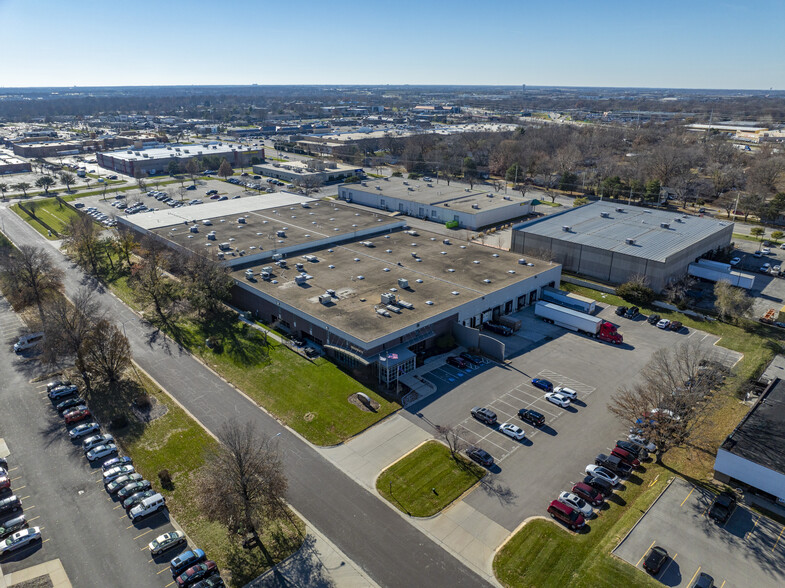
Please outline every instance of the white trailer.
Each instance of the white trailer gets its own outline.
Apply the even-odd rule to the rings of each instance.
[[[545,286],[542,290],[542,298],[547,301],[588,314],[594,314],[596,310],[596,301],[590,298],[558,289]]]
[[[538,301],[535,305],[535,316],[539,317],[545,321],[579,333],[587,334],[604,341],[620,345],[623,341],[623,337],[617,330],[615,325],[604,320],[569,308],[546,302]]]
[[[688,270],[689,275],[714,282],[722,281],[726,281],[734,286],[746,289],[752,289],[754,282],[754,275],[731,270],[729,265],[726,269],[720,269],[704,264],[694,263],[689,265]]]

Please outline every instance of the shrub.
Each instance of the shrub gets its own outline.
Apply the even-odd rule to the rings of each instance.
[[[393,177],[403,177],[403,176],[402,172],[398,171],[394,171],[391,175]]]
[[[158,472],[158,477],[161,485],[163,489],[168,490],[174,490],[174,485],[169,472],[167,469],[163,469]]]
[[[649,287],[639,280],[632,280],[621,285],[616,288],[616,294],[625,300],[639,306],[648,305],[655,299],[655,292]]]

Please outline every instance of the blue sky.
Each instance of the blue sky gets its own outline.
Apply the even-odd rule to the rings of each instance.
[[[739,2],[693,0],[625,1],[581,0],[467,2],[463,0],[381,2],[374,0],[313,1],[189,0],[0,0],[0,36],[3,48],[0,60],[0,86],[143,85],[184,84],[484,84],[706,88],[785,89],[785,0],[746,0]]]

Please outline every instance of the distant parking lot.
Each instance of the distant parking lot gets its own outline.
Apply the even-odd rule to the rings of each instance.
[[[715,587],[724,588],[753,586],[757,588],[785,586],[785,543],[783,539],[783,526],[739,505],[725,525],[719,526],[706,515],[714,495],[677,477],[613,553],[639,569],[649,549],[656,544],[668,550],[669,558],[655,578],[665,585],[675,587],[688,586],[700,572],[713,576]]]
[[[785,304],[785,279],[771,274],[767,274],[760,271],[764,263],[769,263],[771,267],[780,266],[785,270],[785,251],[775,245],[770,245],[770,254],[757,257],[753,253],[761,248],[761,244],[750,241],[739,240],[735,243],[737,248],[734,255],[742,259],[735,269],[756,275],[754,286],[750,294],[754,296],[753,315],[759,317],[770,308],[778,310]]]

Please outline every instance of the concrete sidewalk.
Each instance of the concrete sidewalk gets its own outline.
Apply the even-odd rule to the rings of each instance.
[[[439,514],[426,519],[410,517],[402,513],[379,495],[374,484],[381,471],[421,444],[433,438],[430,434],[397,413],[341,446],[315,449],[353,479],[379,497],[392,509],[493,585],[500,586],[493,573],[492,563],[496,551],[511,533],[461,500],[455,502]]]

